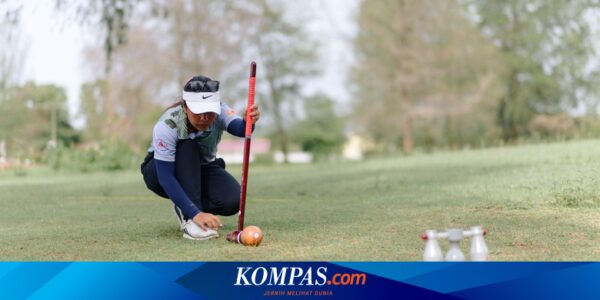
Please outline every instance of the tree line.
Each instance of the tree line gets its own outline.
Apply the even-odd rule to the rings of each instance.
[[[356,112],[361,128],[373,136],[377,142],[392,148],[402,147],[405,153],[411,151],[415,133],[420,144],[456,146],[513,142],[542,134],[565,134],[560,125],[576,108],[583,109],[590,115],[597,116],[598,100],[598,57],[593,42],[593,24],[597,23],[599,2],[594,0],[568,1],[557,0],[547,1],[506,0],[502,1],[362,1],[358,15],[359,32],[354,44],[358,62],[351,76],[356,83]]]
[[[543,1],[506,0],[405,1],[401,0],[360,1],[355,16],[357,32],[350,42],[356,60],[348,74],[342,74],[352,95],[349,114],[341,115],[335,109],[340,101],[323,93],[307,94],[304,84],[321,75],[324,58],[319,55],[320,44],[306,27],[310,13],[301,18],[294,17],[290,10],[291,1],[219,1],[55,0],[55,18],[63,22],[84,27],[98,39],[85,49],[87,71],[96,74],[96,79],[81,86],[79,116],[86,121],[82,130],[72,129],[67,113],[65,91],[59,87],[32,83],[18,84],[11,80],[19,71],[22,47],[16,36],[22,5],[8,5],[10,1],[0,0],[3,5],[0,33],[4,46],[0,55],[0,107],[2,114],[0,140],[5,140],[11,153],[42,153],[51,144],[71,145],[94,141],[123,145],[139,154],[149,146],[152,125],[168,105],[176,101],[183,81],[196,74],[205,74],[222,81],[224,99],[237,108],[243,108],[246,90],[247,62],[255,59],[259,64],[258,96],[265,116],[263,129],[272,140],[275,148],[285,153],[298,148],[326,157],[339,151],[346,134],[355,133],[374,143],[373,151],[412,152],[414,147],[429,149],[487,146],[529,139],[593,136],[600,131],[596,121],[598,101],[598,57],[593,43],[594,25],[600,14],[598,0],[557,0]],[[574,110],[586,112],[575,117]]]

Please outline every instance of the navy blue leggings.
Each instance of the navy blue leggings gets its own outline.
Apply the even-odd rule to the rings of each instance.
[[[240,185],[231,174],[225,171],[225,165],[222,159],[218,159],[208,164],[204,165],[200,164],[200,153],[198,146],[194,140],[182,140],[178,142],[176,149],[175,172],[175,177],[187,195],[198,207],[202,207],[202,211],[218,215],[230,216],[239,212],[240,189]],[[141,170],[146,186],[155,193],[164,198],[168,197],[158,180],[153,153],[149,153],[141,166]]]

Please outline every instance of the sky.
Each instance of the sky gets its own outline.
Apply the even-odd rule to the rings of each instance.
[[[28,42],[23,75],[20,81],[32,80],[40,84],[54,84],[65,88],[68,98],[69,110],[74,126],[79,128],[84,125],[82,121],[73,119],[78,109],[80,85],[90,78],[86,78],[83,56],[84,47],[89,41],[89,34],[86,35],[86,29],[73,25],[66,26],[58,20],[51,0],[29,1],[24,6],[21,15],[21,28],[24,40]],[[298,10],[291,8],[295,11],[310,12],[308,28],[320,41],[322,54],[325,65],[324,72],[310,85],[310,89],[323,91],[339,101],[348,102],[349,94],[345,86],[345,77],[339,74],[344,74],[352,61],[349,39],[354,33],[352,17],[358,1],[330,0],[314,0],[295,5],[302,5],[304,9]]]

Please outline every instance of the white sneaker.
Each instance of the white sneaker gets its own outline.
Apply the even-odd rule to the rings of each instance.
[[[173,205],[173,212],[175,213],[177,220],[179,224],[180,230],[183,231],[186,221],[184,216],[181,210],[175,205]]]
[[[215,238],[219,236],[217,231],[209,228],[205,229],[207,230],[202,230],[199,226],[190,219],[186,221],[182,230],[183,232],[183,238],[194,240],[205,240]]]

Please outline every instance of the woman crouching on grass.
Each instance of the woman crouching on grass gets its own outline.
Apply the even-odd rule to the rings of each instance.
[[[226,104],[220,101],[219,82],[204,76],[194,76],[184,86],[182,99],[165,111],[153,128],[152,144],[144,161],[140,167],[146,186],[159,196],[170,199],[174,204],[173,209],[179,223],[184,238],[195,240],[204,240],[218,237],[217,228],[223,224],[217,215],[229,216],[239,212],[240,184],[225,169],[225,161],[216,158],[217,146],[224,130],[235,136],[244,137],[246,121],[240,117]],[[260,119],[259,108],[254,104],[250,114],[253,125]]]

